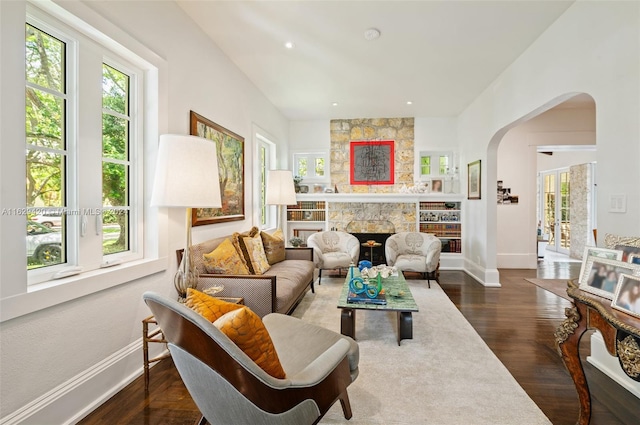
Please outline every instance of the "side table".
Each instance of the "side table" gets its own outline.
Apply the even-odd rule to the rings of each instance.
[[[374,248],[377,248],[382,246],[382,243],[376,242],[372,244],[367,242],[363,243],[361,243],[361,246],[364,247],[368,247],[370,248],[370,252],[369,261],[371,261],[372,265],[375,265],[374,262],[373,252]]]
[[[592,329],[598,330],[604,339],[607,350],[611,355],[617,357],[622,368],[626,375],[632,379],[640,382],[640,319],[611,308],[611,301],[580,289],[577,280],[568,280],[567,294],[572,298],[572,306],[565,309],[566,318],[557,329],[554,334],[556,345],[566,367],[574,382],[580,403],[580,408],[577,425],[589,425],[591,417],[591,395],[579,353],[579,347],[580,339],[587,330]]]
[[[149,376],[150,364],[160,361],[170,356],[170,353],[166,353],[150,359],[149,356],[149,343],[167,343],[161,330],[158,326],[154,316],[150,316],[142,320],[142,328],[143,356],[143,360],[145,391],[148,391],[149,383]],[[228,297],[217,297],[220,299],[232,303],[244,305],[244,298]],[[150,325],[152,326],[150,331]]]

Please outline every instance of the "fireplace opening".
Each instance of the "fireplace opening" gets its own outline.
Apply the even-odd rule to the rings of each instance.
[[[373,265],[386,264],[385,249],[386,240],[390,236],[395,233],[395,226],[389,220],[355,220],[348,223],[345,230],[355,236],[361,244],[360,249],[359,261],[364,260],[371,261]],[[361,245],[372,240],[382,245],[371,247]]]

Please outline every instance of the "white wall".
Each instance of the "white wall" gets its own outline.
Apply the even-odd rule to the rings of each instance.
[[[421,150],[444,151],[453,151],[455,161],[457,158],[456,117],[414,117],[414,147],[416,154],[416,160],[414,170],[414,180],[418,180],[420,170],[417,155]],[[290,126],[290,133],[291,153],[300,152],[315,152],[322,151],[330,153],[330,120],[317,120],[313,121],[291,121]],[[365,117],[369,118],[385,118],[383,117]]]
[[[480,95],[459,117],[458,130],[463,164],[478,159],[482,159],[482,200],[465,202],[465,268],[480,281],[488,285],[500,285],[497,269],[497,207],[494,186],[497,179],[497,148],[501,139],[509,128],[558,104],[577,93],[587,93],[593,97],[597,106],[596,124],[598,179],[598,232],[640,236],[640,195],[634,182],[640,181],[640,170],[637,166],[640,154],[640,4],[636,2],[599,2],[579,1],[574,4]],[[606,201],[612,193],[627,193],[627,212],[623,214],[608,213]]]
[[[537,219],[536,209],[537,205],[537,192],[536,185],[537,171],[540,170],[539,162],[556,166],[546,169],[566,167],[595,160],[595,152],[554,152],[552,156],[536,153],[536,146],[565,145],[595,145],[595,109],[569,109],[555,108],[513,128],[506,133],[498,147],[497,180],[502,180],[504,187],[511,187],[511,194],[520,196],[518,204],[497,205],[497,268],[535,268],[537,264],[537,243],[536,239]],[[495,190],[495,185],[487,190]]]
[[[172,276],[176,268],[174,251],[184,246],[184,211],[169,211],[167,235],[159,239],[167,241],[168,269],[163,272],[4,322],[0,328],[1,360],[0,381],[0,409],[3,419],[22,408],[24,423],[62,423],[83,408],[90,408],[96,397],[107,396],[141,372],[141,319],[151,314],[140,298],[144,291],[153,290],[173,296]],[[252,124],[269,132],[285,153],[288,142],[289,123],[256,88],[173,2],[61,2],[62,7],[73,11],[82,18],[103,24],[102,31],[124,32],[166,61],[168,71],[159,77],[168,91],[159,95],[166,99],[167,110],[163,111],[161,126],[164,132],[189,134],[189,111],[193,110],[244,137],[245,141],[246,220],[194,228],[194,242],[249,228],[252,224]],[[3,64],[0,76],[3,97],[15,88],[14,100],[24,97],[24,72],[7,72],[7,64],[16,69],[16,60],[24,50],[25,1],[0,2],[2,29],[0,60]],[[2,155],[3,173],[7,163],[24,161],[23,124],[14,127],[23,129],[9,139],[8,126],[2,127]],[[24,199],[24,190],[2,174],[2,201],[4,206],[16,199]],[[15,279],[24,279],[24,271],[8,273],[11,256],[1,257],[2,286]],[[3,254],[7,253],[11,237],[24,238],[24,234],[2,224]],[[62,409],[47,409],[49,402],[62,401]],[[9,108],[2,108],[3,124],[9,121]],[[23,123],[24,115],[18,109],[13,121]],[[93,13],[92,8],[108,19],[110,23]],[[9,145],[19,146],[11,151]]]

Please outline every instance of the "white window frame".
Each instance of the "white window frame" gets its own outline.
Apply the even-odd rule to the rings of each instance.
[[[25,215],[1,215],[0,222],[2,261],[0,297],[0,323],[106,289],[131,282],[166,270],[173,257],[168,255],[168,235],[169,223],[166,209],[148,208],[141,207],[139,221],[145,223],[146,231],[142,232],[144,243],[144,257],[109,268],[100,268],[98,264],[90,264],[92,270],[84,270],[79,274],[55,280],[48,280],[29,286],[26,265]],[[141,68],[145,76],[143,91],[146,97],[142,134],[145,156],[137,159],[141,163],[140,174],[144,188],[141,194],[151,193],[159,133],[168,133],[168,89],[166,80],[159,77],[169,70],[166,61],[158,56],[129,35],[117,30],[107,19],[96,15],[92,9],[79,2],[57,4],[51,0],[28,2],[25,8],[3,8],[3,18],[22,23],[22,25],[0,27],[0,36],[7,41],[8,49],[1,53],[5,59],[8,51],[19,52],[17,42],[24,48],[24,27],[27,17],[53,23],[54,27],[70,27]],[[9,88],[0,101],[3,112],[2,138],[24,139],[24,102],[14,102],[20,95],[24,96],[24,86],[12,84],[24,75],[24,60],[13,63],[9,62],[1,75],[3,87]],[[2,144],[0,148],[1,176],[9,182],[16,175],[25,175],[24,145]],[[24,179],[20,183],[10,187],[0,195],[0,207],[15,210],[25,210]],[[79,228],[80,218],[68,225],[69,232]],[[77,202],[73,193],[67,193],[67,206]],[[78,131],[73,126],[66,131]],[[102,203],[100,190],[98,204]],[[3,124],[14,123],[10,128]],[[97,131],[101,135],[101,125]]]
[[[142,187],[143,175],[142,155],[143,149],[142,141],[143,141],[142,125],[144,114],[144,110],[140,102],[144,98],[142,90],[144,86],[144,78],[142,70],[129,63],[124,62],[120,59],[114,59],[113,56],[108,55],[103,58],[103,63],[129,76],[129,109],[129,161],[128,207],[129,215],[129,250],[102,256],[104,261],[133,261],[143,257],[144,244],[143,239],[143,223],[141,219],[140,209],[144,204],[144,200]],[[96,218],[96,229],[101,233],[102,229]]]
[[[446,173],[440,173],[440,157],[448,157],[448,168],[451,173],[456,166],[457,165],[453,163],[454,159],[453,151],[420,151],[418,158],[418,172],[420,176],[420,180],[424,181],[428,180],[433,177],[439,177],[449,175]],[[430,174],[422,174],[422,157],[431,157],[430,168]]]
[[[255,176],[255,198],[254,205],[257,205],[255,221],[261,230],[271,229],[277,227],[277,207],[273,205],[265,205],[265,223],[263,224],[260,219],[260,212],[263,206],[260,195],[263,189],[266,191],[266,177],[269,170],[275,168],[276,160],[276,144],[273,137],[263,130],[257,128],[254,130],[255,152],[255,166],[253,171]],[[261,148],[265,149],[266,158],[265,162],[264,169],[261,168],[261,164],[259,158]],[[266,176],[263,182],[260,176]]]
[[[329,182],[329,170],[330,168],[328,152],[319,151],[313,152],[306,151],[308,152],[299,152],[293,153],[292,161],[293,167],[293,175],[302,177],[302,183],[326,182]],[[315,159],[323,159],[325,168],[325,176],[317,176],[315,173],[315,166],[310,166],[310,164],[315,164]],[[304,176],[300,176],[298,167],[299,161],[306,157],[308,165],[307,168],[309,175]]]

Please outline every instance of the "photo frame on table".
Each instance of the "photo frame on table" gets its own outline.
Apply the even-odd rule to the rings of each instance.
[[[640,266],[620,261],[594,257],[590,257],[587,262],[584,272],[580,279],[579,289],[612,300],[613,298],[621,275],[626,274],[635,276],[640,275]]]
[[[629,254],[640,255],[640,237],[631,237],[609,234],[605,234],[604,244],[607,248],[619,250],[623,252],[622,261],[628,261]]]
[[[627,261],[630,263],[635,264],[639,264],[640,266],[640,255],[636,254],[629,254],[628,257]]]
[[[192,226],[204,225],[245,219],[244,184],[244,138],[233,132],[190,110],[190,134],[211,140],[216,145],[219,175],[220,179],[220,189],[222,204],[222,208],[193,208]]]
[[[640,318],[640,276],[636,276],[624,274],[620,276],[616,291],[612,303],[612,307],[626,313]]]
[[[444,179],[432,178],[431,181],[431,192],[434,193],[442,193],[443,191],[444,183]]]
[[[477,160],[468,164],[468,186],[467,184],[468,192],[468,200],[477,200],[481,199],[481,160]]]
[[[350,141],[350,185],[394,185],[394,141],[389,140],[385,141]]]
[[[591,257],[603,258],[605,259],[621,261],[623,253],[620,251],[612,249],[595,247],[593,246],[587,246],[584,250],[582,263],[580,271],[579,278],[583,276],[585,270],[586,264]]]

